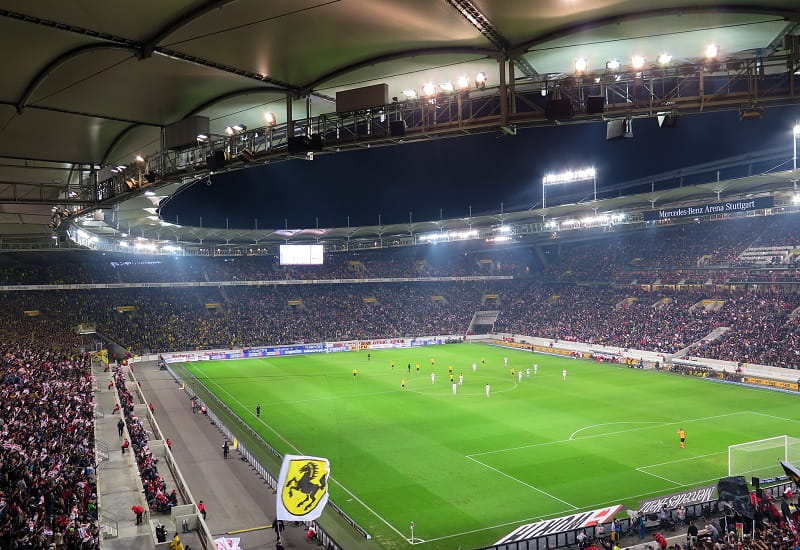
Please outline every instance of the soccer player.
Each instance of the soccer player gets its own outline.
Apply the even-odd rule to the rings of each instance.
[[[435,372],[432,372],[431,375],[431,383],[434,384],[435,382]]]
[[[529,368],[530,367],[526,368],[526,375],[529,379],[531,373],[531,369]]]
[[[564,382],[566,379],[567,375],[567,371],[568,370],[564,369],[562,371],[562,375]]]
[[[261,408],[260,404],[257,404],[256,409],[256,413],[258,418],[260,418]]]
[[[534,366],[534,374],[535,376],[538,372],[538,364],[534,363],[533,368]]]
[[[482,365],[485,365],[485,357],[482,357],[481,360]]]
[[[393,359],[391,362],[391,368],[393,372],[395,366],[395,362]]]
[[[411,363],[409,362],[407,366],[408,373],[411,373]]]
[[[358,372],[356,368],[355,367],[352,371],[352,374],[355,381],[356,375],[357,377]]]
[[[457,394],[457,387],[458,387],[456,383],[454,382],[452,382],[452,392],[454,395]]]
[[[454,376],[451,372],[449,375],[449,379],[451,383],[454,383]]]
[[[404,391],[405,389],[405,383],[406,383],[405,379],[401,379],[401,387]]]
[[[519,383],[521,383],[523,375],[523,373],[521,369],[519,372],[518,370],[518,379]]]
[[[477,370],[477,364],[474,362],[473,361],[472,368],[473,372],[476,372]]]
[[[420,364],[417,362],[415,366],[416,366],[416,372],[419,373],[420,369]]]
[[[459,378],[458,384],[461,385],[463,385],[463,382],[464,378],[463,373],[460,373]]]
[[[677,434],[679,436],[680,444],[680,448],[685,448],[685,432],[682,427],[678,429]]]
[[[490,396],[491,388],[490,384],[487,383],[485,387],[485,393],[488,398]]]
[[[431,367],[434,367],[435,365],[435,358],[433,357],[431,357],[430,361]]]
[[[512,378],[515,377],[516,373],[514,368],[513,367],[510,369],[510,373]]]
[[[453,367],[452,365],[448,365],[448,373],[451,374],[453,373]]]
[[[508,358],[506,357],[503,358],[504,364],[504,366],[507,366],[508,364]]]

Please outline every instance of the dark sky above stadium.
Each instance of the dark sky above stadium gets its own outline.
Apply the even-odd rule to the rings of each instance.
[[[520,130],[515,137],[497,133],[333,154],[318,154],[313,161],[291,160],[213,176],[211,187],[200,181],[171,200],[161,213],[165,220],[196,226],[202,217],[202,226],[230,227],[253,228],[257,219],[258,228],[314,227],[318,218],[320,227],[344,227],[350,215],[350,226],[377,225],[379,213],[383,224],[408,222],[411,211],[414,222],[439,219],[441,213],[444,218],[467,217],[471,205],[473,215],[499,211],[502,203],[505,211],[530,209],[542,201],[541,179],[548,172],[594,165],[598,172],[598,188],[671,170],[778,147],[785,150],[785,164],[776,169],[791,169],[792,127],[800,117],[800,107],[768,109],[761,120],[740,122],[738,111],[682,116],[674,129],[660,129],[655,119],[634,119],[634,139],[605,141],[605,123],[577,124]],[[756,167],[757,171],[773,168],[774,164]]]

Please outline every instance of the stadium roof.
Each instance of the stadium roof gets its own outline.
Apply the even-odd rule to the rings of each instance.
[[[511,0],[202,0],[66,3],[53,0],[5,0],[0,7],[0,44],[4,53],[0,100],[0,239],[7,241],[48,238],[53,205],[65,201],[80,203],[79,182],[97,166],[130,162],[135,155],[151,155],[161,150],[161,128],[195,114],[210,118],[212,133],[222,134],[228,125],[262,126],[265,112],[275,112],[279,123],[286,122],[288,102],[296,119],[335,111],[335,92],[377,83],[387,83],[390,98],[428,82],[454,81],[461,75],[486,74],[490,82],[500,80],[498,59],[508,59],[517,78],[573,73],[575,58],[586,57],[592,70],[603,68],[608,59],[626,60],[636,53],[652,59],[667,51],[677,60],[693,61],[701,57],[708,43],[718,44],[726,56],[766,57],[783,48],[784,35],[797,35],[800,11],[796,0],[769,0],[765,2],[693,0],[559,0],[549,1]],[[137,223],[149,223],[140,203],[118,204],[119,212],[136,212]],[[157,198],[178,187],[162,187]],[[155,198],[137,197],[136,201],[150,201],[156,209]],[[186,227],[187,235],[205,231]]]

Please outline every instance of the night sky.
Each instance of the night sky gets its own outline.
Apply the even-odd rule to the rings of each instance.
[[[408,222],[411,211],[415,222],[440,219],[440,208],[444,218],[467,217],[470,205],[474,215],[499,211],[501,202],[505,211],[530,209],[541,201],[541,178],[548,172],[594,165],[598,171],[597,188],[675,169],[772,148],[785,149],[786,162],[779,170],[791,169],[792,126],[800,117],[800,106],[768,109],[761,120],[740,122],[738,111],[682,116],[674,129],[660,129],[655,119],[634,119],[634,139],[605,141],[606,123],[577,124],[520,130],[516,136],[495,133],[331,154],[318,154],[313,161],[291,160],[213,176],[211,187],[202,180],[172,199],[162,210],[162,218],[185,225],[197,225],[221,227],[242,228],[261,228],[282,228],[288,222],[289,228],[314,227],[318,216],[320,227],[344,227],[350,215],[350,226],[377,225],[379,213],[383,224]]]

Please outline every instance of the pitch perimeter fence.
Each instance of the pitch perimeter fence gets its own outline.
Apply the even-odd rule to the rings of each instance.
[[[277,480],[262,463],[260,459],[243,444],[240,437],[224,423],[214,411],[207,407],[207,415],[228,440],[238,442],[238,450],[242,456],[270,487],[274,493],[277,489]],[[208,406],[208,400],[214,401],[214,407],[218,407],[239,424],[238,428],[246,431],[247,435],[257,441],[259,445],[270,452],[280,461],[284,456],[268,443],[226,405],[209,391],[204,393],[204,403]],[[344,550],[318,522],[313,522],[316,531],[317,541],[327,550]],[[329,501],[328,506],[341,516],[347,523],[366,539],[372,538],[368,533],[337,506]],[[183,389],[190,398],[198,395],[187,381],[182,378],[168,365],[167,370],[178,383],[183,384]]]

